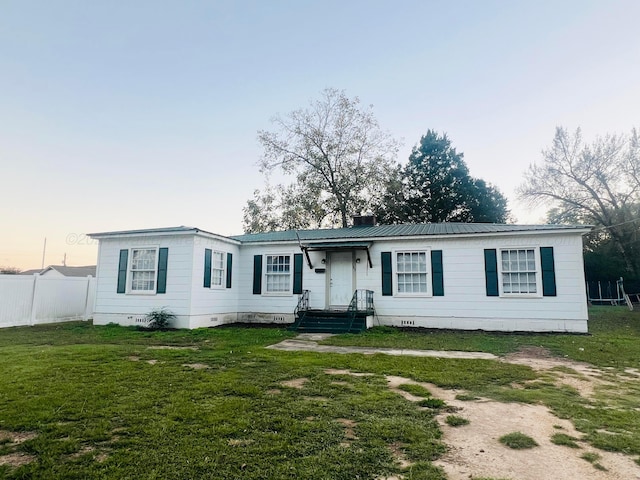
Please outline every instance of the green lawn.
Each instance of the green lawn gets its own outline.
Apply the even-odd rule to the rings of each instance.
[[[589,335],[561,334],[521,334],[430,330],[420,331],[411,331],[388,327],[376,327],[361,334],[342,335],[325,340],[323,344],[420,349],[473,351],[486,352],[501,355],[516,351],[523,346],[544,346],[557,355],[603,367],[640,367],[640,311],[631,312],[625,307],[591,307],[589,313]]]
[[[220,328],[191,331],[149,332],[115,326],[95,327],[87,323],[3,329],[0,333],[0,478],[71,479],[231,479],[369,479],[402,472],[392,453],[398,451],[415,464],[403,473],[406,479],[443,479],[443,473],[429,463],[444,451],[433,409],[420,407],[388,389],[383,375],[391,374],[468,390],[470,397],[477,394],[510,401],[545,402],[561,416],[572,418],[593,446],[640,455],[640,416],[635,409],[638,392],[631,381],[615,397],[604,392],[593,401],[582,401],[575,391],[555,388],[527,367],[486,360],[472,360],[303,353],[268,350],[263,347],[293,335],[283,329]],[[592,346],[602,346],[593,363],[606,364],[610,349],[618,349],[619,365],[629,365],[637,344],[639,317],[597,310],[593,336],[523,336],[489,335],[483,340],[475,340],[472,334],[410,334],[385,332],[391,342],[413,348],[448,348],[505,352],[525,344],[546,345],[560,354],[573,347],[571,356],[589,355]],[[334,339],[335,343],[380,342],[386,336],[377,331]],[[2,459],[29,454],[23,466],[1,465]],[[324,371],[330,368],[373,374],[368,376],[330,375]],[[16,444],[6,437],[19,432],[34,434]],[[296,387],[282,382],[303,379]]]

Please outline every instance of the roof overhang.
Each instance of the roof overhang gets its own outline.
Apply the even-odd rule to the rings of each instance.
[[[111,238],[128,237],[144,237],[167,236],[181,236],[196,235],[208,238],[219,240],[236,245],[241,245],[240,241],[234,239],[193,227],[178,226],[180,227],[173,227],[118,231],[91,233],[87,234],[88,237],[99,240]]]
[[[373,242],[357,241],[347,241],[337,242],[310,242],[306,244],[300,244],[300,248],[305,254],[309,268],[313,268],[308,252],[311,251],[349,251],[362,250],[366,251],[370,269],[373,267],[370,253],[370,248]]]

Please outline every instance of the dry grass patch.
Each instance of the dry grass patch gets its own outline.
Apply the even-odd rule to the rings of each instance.
[[[302,377],[304,378],[299,378],[285,381],[281,382],[280,385],[291,388],[299,389],[303,389],[305,384],[309,381],[309,380],[310,379]]]
[[[182,366],[190,368],[196,370],[208,369],[211,368],[209,365],[201,363],[192,363],[190,364],[183,364]]]

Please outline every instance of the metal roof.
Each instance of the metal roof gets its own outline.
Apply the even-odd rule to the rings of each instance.
[[[421,224],[382,225],[327,229],[281,231],[230,236],[224,236],[216,234],[193,227],[182,226],[96,233],[87,234],[93,238],[99,238],[123,236],[178,234],[202,234],[233,242],[245,243],[274,242],[305,242],[363,240],[382,238],[432,236],[467,235],[522,233],[560,232],[574,231],[578,233],[584,233],[590,230],[592,226],[578,225],[557,225],[552,224],[532,225],[474,223],[429,223]]]
[[[89,233],[88,236],[93,237],[117,236],[122,235],[147,234],[162,233],[180,233],[189,232],[198,233],[196,232],[210,233],[194,227],[182,226],[175,227],[168,227],[144,229],[131,230],[117,231],[105,232]]]
[[[581,225],[555,225],[551,224],[539,225],[498,224],[480,223],[429,223],[421,224],[384,225],[328,229],[306,230],[294,230],[240,235],[228,237],[243,243],[298,241],[298,236],[301,241],[378,238],[387,237],[432,236],[509,233],[564,231],[575,231],[586,232],[592,227]]]

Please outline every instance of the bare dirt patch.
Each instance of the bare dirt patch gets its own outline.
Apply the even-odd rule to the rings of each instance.
[[[467,392],[460,390],[445,390],[435,385],[397,376],[387,376],[388,388],[414,403],[423,399],[398,388],[401,384],[417,384],[423,386],[436,398],[444,400],[448,407],[437,417],[444,435],[442,440],[448,445],[448,452],[434,463],[444,469],[449,480],[468,480],[472,478],[504,478],[522,480],[537,480],[551,478],[555,480],[640,480],[640,469],[633,459],[620,453],[597,450],[585,444],[581,444],[581,448],[573,449],[552,443],[550,437],[559,432],[580,439],[583,435],[576,430],[571,422],[554,416],[545,406],[514,403],[504,403],[482,398],[471,401],[456,400],[456,395]],[[544,374],[547,381],[552,381],[558,386],[570,386],[586,397],[592,396],[596,387],[607,388],[615,383],[616,375],[613,371],[595,368],[591,365],[553,356],[548,350],[540,347],[527,347],[500,360],[525,365]],[[533,438],[540,445],[534,449],[523,451],[513,450],[501,444],[498,439],[502,436],[513,432],[521,432]],[[451,427],[444,421],[451,410],[459,411],[470,423],[464,426]],[[599,454],[599,462],[606,470],[599,470],[581,457],[587,453]],[[326,374],[359,376],[370,375],[343,370],[327,369]],[[626,382],[637,377],[632,369],[625,377]],[[401,479],[402,475],[386,478]]]
[[[201,363],[194,363],[192,364],[183,364],[182,366],[190,368],[196,370],[209,369],[210,367],[209,365]]]
[[[146,364],[147,363],[151,365],[156,365],[158,362],[158,360],[154,359],[149,359],[151,360],[147,360]]]
[[[158,345],[154,346],[150,346],[146,348],[154,350],[191,350],[195,351],[199,350],[199,348],[195,346],[182,346],[162,345]]]
[[[553,356],[547,348],[530,346],[522,347],[519,351],[505,356],[501,361],[528,366],[539,372],[543,372],[554,378],[554,383],[558,386],[568,386],[575,389],[580,395],[586,398],[592,397],[596,388],[600,386],[614,386],[615,384],[606,380],[609,374],[589,364]]]
[[[357,439],[355,432],[355,428],[358,424],[354,420],[342,418],[339,418],[335,420],[345,427],[345,431],[344,435],[346,439],[351,440]]]
[[[14,445],[17,445],[37,437],[37,434],[34,432],[15,432],[3,430],[0,430],[0,442],[10,441],[9,442]]]
[[[130,361],[136,362],[140,361],[140,357],[135,355],[132,355],[127,357],[127,359]]]
[[[77,459],[81,457],[86,454],[94,452],[96,450],[95,447],[91,446],[83,446],[79,451],[69,455],[69,458],[73,459]]]
[[[36,460],[36,457],[26,454],[17,452],[0,456],[0,466],[5,465],[15,468],[25,465],[32,462]]]
[[[399,443],[395,442],[388,446],[391,451],[392,455],[394,459],[399,465],[402,470],[409,467],[414,464],[407,459],[406,455],[402,449],[403,445]]]
[[[251,439],[229,439],[228,444],[230,446],[246,446],[253,443],[255,441]]]
[[[297,378],[299,379],[294,379],[286,381],[279,383],[283,386],[293,388],[300,389],[304,388],[305,383],[306,383],[310,380],[307,378]]]
[[[325,369],[324,372],[325,373],[329,375],[347,375],[357,377],[372,376],[375,374],[369,373],[365,373],[353,372],[349,370],[339,369]]]
[[[327,402],[331,401],[330,400],[329,398],[321,396],[304,396],[303,399],[307,401]]]
[[[267,390],[265,393],[269,395],[278,395],[282,393],[281,390],[277,389],[269,389],[271,390]]]

